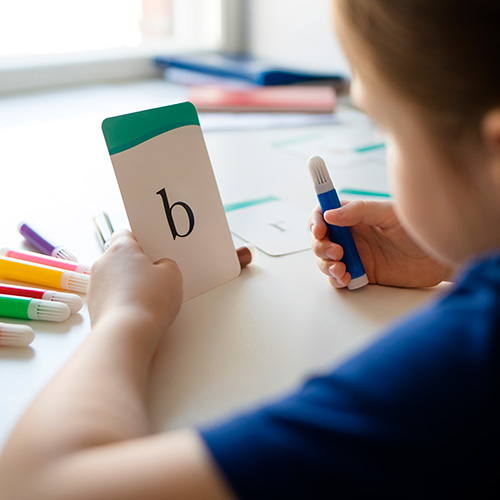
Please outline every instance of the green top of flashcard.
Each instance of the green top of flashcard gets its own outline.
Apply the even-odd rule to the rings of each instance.
[[[110,156],[125,151],[159,135],[178,128],[191,125],[199,125],[199,119],[195,108],[193,104],[189,102],[182,103],[128,114],[105,119],[102,124],[102,128]]]

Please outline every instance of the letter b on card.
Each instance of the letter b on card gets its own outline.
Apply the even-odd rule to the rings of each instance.
[[[184,301],[238,276],[240,268],[195,108],[188,102],[105,119],[102,128],[132,231],[146,254],[153,261],[166,257],[173,259],[178,263],[184,278]]]

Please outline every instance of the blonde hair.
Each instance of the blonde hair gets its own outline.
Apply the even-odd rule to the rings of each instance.
[[[400,92],[426,111],[435,122],[451,131],[477,131],[481,119],[488,110],[500,105],[500,0],[337,0],[342,22],[353,32],[360,37],[377,68]]]

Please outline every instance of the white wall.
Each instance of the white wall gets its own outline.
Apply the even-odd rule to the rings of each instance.
[[[331,6],[331,0],[247,0],[247,17],[249,22],[248,26],[247,41],[250,51],[254,55],[284,64],[300,65],[305,68],[318,70],[339,71],[348,74],[349,68],[333,32]]]

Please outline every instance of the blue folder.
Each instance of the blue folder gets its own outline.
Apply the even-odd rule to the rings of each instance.
[[[280,67],[247,57],[228,55],[217,53],[208,53],[173,56],[156,56],[153,61],[161,68],[174,68],[202,73],[213,76],[225,78],[239,79],[259,85],[282,85],[312,81],[340,83],[346,80],[344,76],[336,74],[303,71],[290,68]]]

